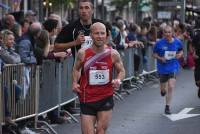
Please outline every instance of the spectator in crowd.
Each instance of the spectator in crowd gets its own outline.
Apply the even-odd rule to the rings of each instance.
[[[73,70],[73,81],[72,85],[73,87],[73,91],[77,93],[79,97],[80,102],[81,116],[81,128],[83,134],[105,134],[112,114],[112,109],[114,105],[113,98],[113,89],[119,88],[120,82],[124,78],[125,72],[119,53],[115,50],[110,47],[105,47],[106,44],[107,46],[106,26],[102,23],[98,22],[91,25],[91,36],[93,43],[91,47],[85,49],[85,48],[79,50],[75,62]],[[112,79],[112,69],[113,71],[112,65],[116,70],[117,74],[115,79]],[[79,82],[79,77],[81,72],[82,74],[80,80],[80,85]],[[94,77],[97,73],[98,77]],[[95,123],[96,125],[96,132],[95,129]]]
[[[21,26],[16,22],[15,17],[11,14],[7,14],[3,17],[2,22],[2,28],[4,29],[8,29],[14,33],[15,39],[16,40],[22,35],[21,28]]]
[[[130,23],[129,28],[129,32],[127,36],[128,41],[131,42],[136,42],[137,40],[138,27],[139,26],[133,23]],[[136,74],[139,72],[139,67],[141,60],[139,55],[135,53],[134,54],[134,70]]]
[[[8,64],[17,64],[21,62],[20,55],[15,52],[14,45],[14,33],[12,31],[8,30],[5,30],[1,31],[2,38],[2,42],[0,51],[0,55],[1,59],[3,62],[3,63]],[[16,126],[16,123],[13,122],[11,116],[11,114],[8,107],[8,89],[9,91],[8,85],[3,85],[4,95],[4,101],[5,117],[5,122],[6,124],[10,124]],[[15,99],[17,99],[16,97]],[[11,86],[10,87],[11,89]],[[16,93],[17,95],[17,92]]]
[[[163,37],[163,32],[164,28],[167,24],[164,22],[160,24],[158,28],[158,39],[162,39]]]
[[[42,28],[40,23],[39,22],[35,22],[31,24],[29,29],[27,33],[23,34],[20,38],[16,46],[17,50],[21,57],[22,62],[26,64],[36,64],[36,60],[34,52],[34,48],[36,39],[38,38],[41,32]]]
[[[113,38],[114,42],[116,45],[116,49],[121,50],[121,49],[123,50],[129,47],[143,47],[143,43],[139,41],[128,40],[128,35],[126,30],[126,26],[125,23],[123,19],[118,18],[117,21],[117,23],[116,24],[119,30],[119,32],[117,32],[117,34],[115,38]]]
[[[140,27],[141,29],[139,33],[138,34],[137,39],[142,42],[143,42],[144,46],[148,45],[147,44],[147,36],[148,30],[146,26],[146,24],[147,23],[143,22]]]
[[[28,10],[25,14],[25,15],[24,19],[29,21],[29,24],[32,24],[33,22],[37,22],[37,14],[33,11],[32,10]]]
[[[59,33],[58,28],[58,20],[53,19],[50,19],[46,20],[43,24],[43,28],[48,31],[50,43],[50,50],[52,51],[54,49],[54,45],[55,39],[58,33]]]
[[[25,99],[27,94],[29,90],[30,84],[31,84],[30,81],[31,66],[36,64],[37,62],[34,52],[34,51],[36,40],[40,35],[41,34],[41,30],[42,28],[40,23],[38,22],[33,22],[30,26],[30,27],[27,33],[23,34],[18,41],[18,42],[16,46],[17,51],[19,54],[21,58],[21,61],[25,64],[23,74],[24,79],[23,86],[23,93],[24,91],[23,98]]]
[[[46,31],[47,30],[48,33],[47,33],[49,37],[49,41],[48,42],[50,45],[50,49],[51,49],[48,54],[47,59],[57,59],[59,60],[64,58],[68,56],[67,55],[66,52],[55,52],[54,49],[54,39],[56,38],[54,38],[58,33],[58,20],[53,19],[49,19],[47,20],[43,23],[43,26]],[[57,108],[56,110],[54,110],[48,113],[48,119],[50,119],[51,123],[56,123],[61,124],[65,122],[65,118],[62,116],[58,116],[59,114],[59,112]]]
[[[36,58],[38,66],[39,65],[41,65],[44,58],[48,58],[47,57],[49,53],[50,43],[48,32],[49,31],[43,30],[41,30],[40,34],[38,36],[35,41],[34,50],[34,54]]]
[[[19,53],[18,55],[15,51],[14,44],[15,43],[14,40],[14,33],[12,31],[8,30],[4,30],[0,33],[2,33],[2,44],[0,52],[1,59],[7,64],[16,64],[21,62],[21,57],[20,59]]]
[[[112,26],[109,22],[105,22],[106,29],[108,41],[108,46],[110,46],[114,49],[116,49],[116,45],[113,41],[112,34],[111,36]]]
[[[177,24],[176,27],[174,27],[175,35],[175,36],[182,41],[184,41],[185,37],[184,36],[185,29],[185,25],[181,23]]]
[[[178,39],[174,37],[173,36],[173,30],[171,26],[167,25],[164,29],[163,33],[165,37],[156,42],[153,52],[153,56],[157,59],[157,70],[159,74],[160,78],[160,90],[161,96],[166,96],[166,103],[165,110],[165,114],[171,114],[170,107],[172,98],[172,94],[175,84],[176,78],[176,74],[179,70],[180,66],[178,59],[179,59],[182,57],[183,53],[182,42]]]
[[[196,21],[194,33],[192,41],[192,43],[194,50],[194,55],[195,67],[194,74],[196,86],[198,87],[198,96],[200,99],[200,19],[199,19]]]
[[[119,30],[119,32],[115,38],[113,39],[115,44],[116,44],[116,49],[119,50],[123,49],[123,50],[127,48],[128,48],[128,44],[126,39],[127,35],[126,30],[125,31],[126,26],[124,22],[125,21],[121,19],[116,22],[117,24],[117,26]]]
[[[188,49],[187,62],[187,66],[189,69],[194,70],[195,69],[195,65],[194,54],[195,50],[194,52],[194,48],[192,44],[192,40],[188,40]]]
[[[2,47],[3,41],[3,34],[1,30],[0,35],[0,47]]]
[[[151,27],[148,33],[147,32],[148,45],[153,46],[154,46],[157,40],[157,30],[156,26],[151,26]]]
[[[175,33],[175,35],[174,33],[175,37],[181,40],[183,44],[183,50],[184,54],[183,52],[183,57],[179,60],[181,64],[182,67],[185,68],[187,67],[187,56],[188,52],[187,51],[188,47],[187,40],[188,42],[188,37],[186,35],[185,25],[182,23],[178,23],[174,29]]]
[[[145,22],[142,22],[141,26],[139,27],[141,28],[140,33],[138,33],[137,39],[143,43],[144,44],[144,48],[140,49],[142,50],[142,60],[141,60],[143,63],[144,70],[148,69],[146,68],[147,66],[147,61],[148,63],[147,58],[147,53],[146,55],[147,45],[148,41],[147,36],[149,23]]]
[[[129,26],[129,32],[127,36],[127,37],[129,41],[133,41],[137,40],[137,35],[138,31],[137,33],[138,29],[138,25],[134,23],[130,23]]]
[[[90,33],[90,27],[93,23],[98,22],[100,22],[100,20],[94,19],[92,17],[94,11],[94,7],[91,1],[92,0],[80,0],[78,6],[79,4],[79,16],[80,18],[74,22],[72,22],[63,28],[61,32],[58,35],[55,42],[55,48],[57,51],[60,50],[62,51],[71,48],[73,57],[75,57],[75,53],[77,53],[77,49],[78,50],[82,47],[86,47],[91,46],[92,41],[89,35]]]
[[[25,19],[23,19],[20,23],[22,31],[22,35],[28,32],[29,27],[30,25],[29,20]]]
[[[65,53],[67,53],[66,51],[56,52],[54,49],[54,42],[56,37],[58,33],[58,28],[57,30],[58,26],[58,21],[53,19],[49,19],[47,20],[43,23],[43,25],[44,29],[48,31],[49,40],[50,44],[50,48],[48,49],[50,49],[47,57],[49,59],[64,58],[68,55]]]
[[[51,19],[56,20],[58,21],[57,28],[57,32],[59,33],[62,29],[63,25],[62,24],[62,20],[60,16],[54,13],[51,13],[48,18],[48,19],[53,20]]]

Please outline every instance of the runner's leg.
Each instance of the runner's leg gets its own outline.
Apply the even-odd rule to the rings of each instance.
[[[81,114],[81,124],[82,134],[95,134],[95,128],[94,125],[95,127],[96,117],[92,115],[87,115]]]
[[[110,111],[101,111],[97,113],[97,128],[96,132],[98,132],[95,134],[105,134],[107,129],[112,116],[112,110],[108,110]]]

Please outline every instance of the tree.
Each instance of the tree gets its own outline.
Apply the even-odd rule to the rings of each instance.
[[[121,11],[122,9],[123,11],[124,6],[128,5],[128,3],[134,1],[132,0],[112,0],[111,3],[111,5],[115,6],[115,7]]]
[[[54,7],[59,7],[60,3],[61,4],[68,9],[73,9],[76,2],[76,0],[50,0],[48,1],[52,3],[52,5],[56,6]]]
[[[73,17],[72,13],[73,15],[72,11],[75,7],[77,2],[77,0],[47,0],[52,3],[52,6],[55,11],[59,11],[61,13],[61,17],[63,17],[68,20],[71,20],[72,15]]]

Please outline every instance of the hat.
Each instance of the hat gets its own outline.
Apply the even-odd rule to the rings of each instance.
[[[30,10],[28,10],[25,15],[26,16],[36,16],[37,15],[34,11]]]

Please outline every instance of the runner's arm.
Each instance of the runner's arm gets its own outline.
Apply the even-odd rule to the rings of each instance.
[[[77,54],[77,56],[73,67],[72,78],[72,85],[73,91],[81,93],[79,92],[81,92],[80,90],[80,86],[78,82],[80,77],[82,65],[84,57],[84,51],[81,49],[80,49]]]
[[[116,50],[112,49],[112,58],[114,67],[117,73],[116,78],[117,80],[118,78],[121,82],[124,78],[125,76],[125,71],[122,60],[121,59],[120,55]]]

